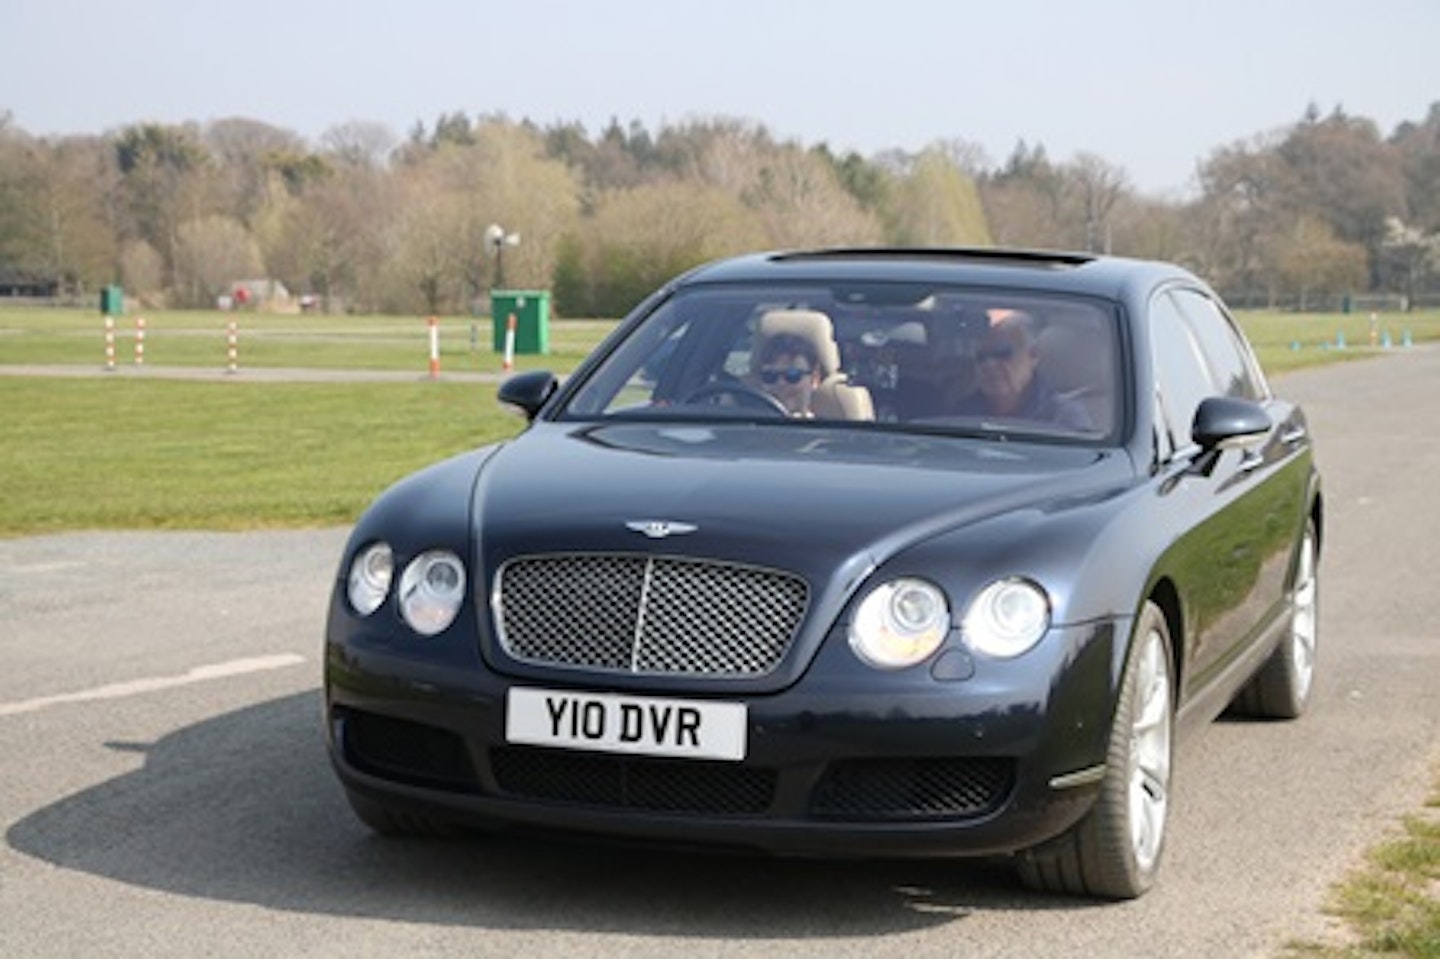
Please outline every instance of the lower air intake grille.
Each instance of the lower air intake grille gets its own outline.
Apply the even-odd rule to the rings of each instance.
[[[491,768],[502,791],[516,797],[610,808],[726,816],[756,815],[765,811],[771,803],[776,779],[774,771],[723,763],[637,758],[597,754],[593,755],[564,754],[538,749],[505,747],[491,750]]]
[[[347,761],[361,770],[387,779],[454,791],[479,791],[479,784],[462,739],[443,729],[357,710],[337,708],[338,734]]]
[[[845,820],[897,820],[934,819],[979,816],[998,808],[1013,787],[1014,762],[1006,759],[938,759],[868,759],[843,761],[833,764],[819,783],[811,798],[811,813],[818,818]]]

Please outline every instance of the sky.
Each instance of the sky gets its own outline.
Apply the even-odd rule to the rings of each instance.
[[[243,4],[189,0],[0,0],[0,115],[32,135],[98,134],[137,122],[182,123],[243,117],[291,130],[317,145],[326,129],[354,120],[383,123],[399,138],[444,114],[499,115],[540,124],[580,122],[593,138],[613,120],[641,122],[653,134],[663,126],[719,117],[761,123],[775,138],[865,155],[958,139],[980,147],[992,165],[1003,163],[1019,142],[1043,146],[1054,162],[1094,153],[1124,170],[1137,190],[1165,198],[1193,192],[1195,167],[1216,149],[1274,132],[1300,120],[1310,105],[1373,120],[1385,136],[1403,121],[1420,122],[1440,96],[1440,0],[864,0],[251,0]]]

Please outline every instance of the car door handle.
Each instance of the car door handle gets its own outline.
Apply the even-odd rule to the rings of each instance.
[[[1284,445],[1291,446],[1299,443],[1308,437],[1308,430],[1302,426],[1291,426],[1281,436],[1281,441]]]

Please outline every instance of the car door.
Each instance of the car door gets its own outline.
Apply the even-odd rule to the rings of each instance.
[[[1166,564],[1172,570],[1184,604],[1186,638],[1181,680],[1189,696],[1210,683],[1283,613],[1290,551],[1303,516],[1308,445],[1299,411],[1271,395],[1250,349],[1222,306],[1204,291],[1179,286],[1162,293],[1151,302],[1151,335],[1160,419],[1168,436],[1170,484],[1162,484],[1173,508],[1166,513],[1176,525]],[[1208,396],[1228,396],[1261,404],[1273,423],[1268,436],[1252,446],[1203,455],[1189,435],[1196,408]]]

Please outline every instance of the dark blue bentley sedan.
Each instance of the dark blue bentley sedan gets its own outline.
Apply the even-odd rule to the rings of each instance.
[[[1272,392],[1243,336],[1216,295],[1188,271],[1162,263],[1023,250],[877,250],[773,253],[696,268],[648,297],[564,384],[547,372],[515,375],[499,391],[531,421],[519,437],[438,463],[388,489],[358,521],[341,561],[326,628],[325,704],[331,757],[358,818],[382,834],[443,833],[462,827],[511,827],[821,855],[918,856],[1012,855],[1022,879],[1036,888],[1115,898],[1139,896],[1154,882],[1164,850],[1176,738],[1227,709],[1284,719],[1304,712],[1314,675],[1322,495],[1304,413]]]

